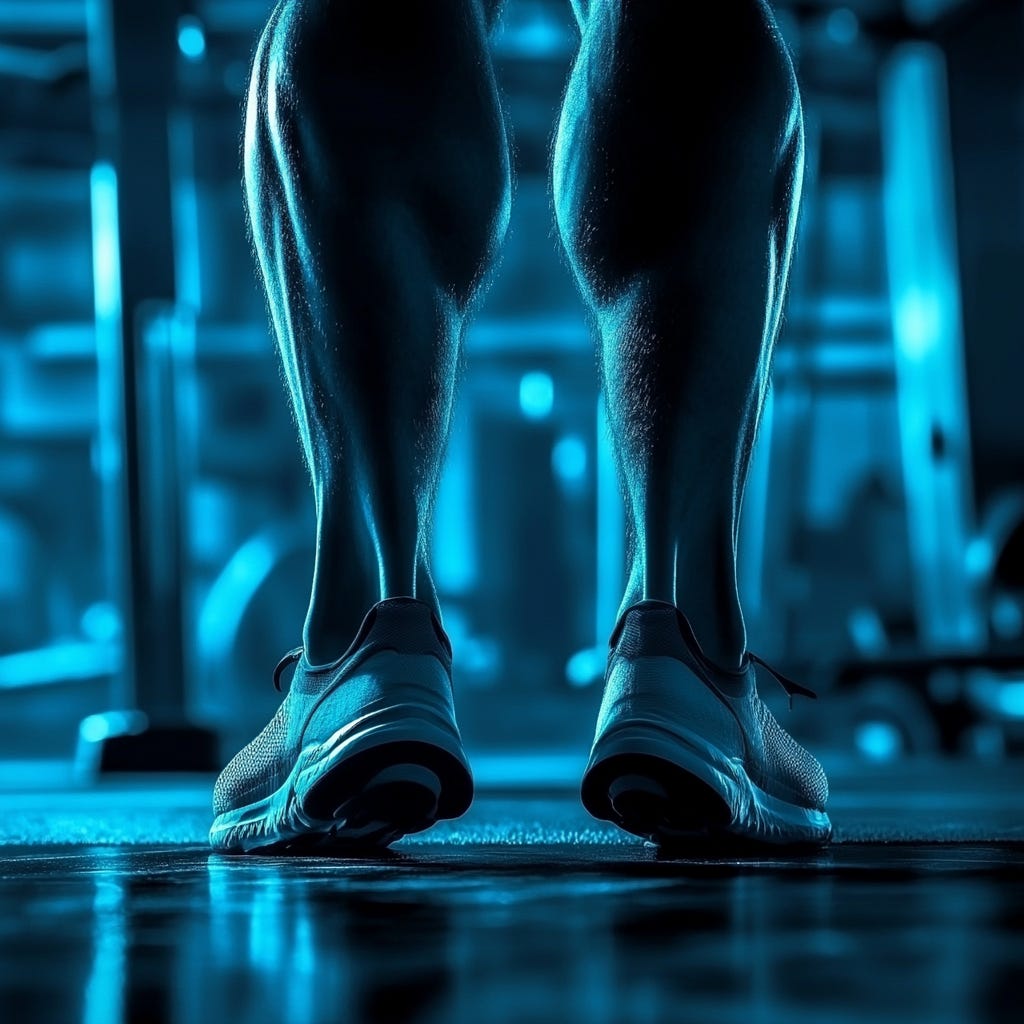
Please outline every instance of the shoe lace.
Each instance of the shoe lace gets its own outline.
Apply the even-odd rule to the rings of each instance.
[[[765,669],[780,685],[789,698],[790,711],[793,706],[793,698],[798,695],[815,700],[819,698],[816,692],[797,683],[777,670],[757,655],[748,652],[748,659]]]
[[[275,668],[273,674],[274,687],[278,692],[282,692],[281,678],[282,674],[289,666],[298,662],[302,656],[304,649],[301,647],[297,647],[284,655]]]

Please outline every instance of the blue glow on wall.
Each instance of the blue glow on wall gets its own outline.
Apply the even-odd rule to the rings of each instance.
[[[965,553],[972,526],[971,474],[962,346],[959,277],[956,245],[944,57],[934,45],[913,43],[899,47],[890,59],[881,83],[881,101],[887,260],[896,364],[902,464],[918,624],[922,639],[929,648],[973,647],[982,641],[984,626],[966,580]]]

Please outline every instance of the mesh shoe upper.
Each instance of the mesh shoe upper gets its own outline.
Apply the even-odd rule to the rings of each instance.
[[[215,815],[231,811],[269,796],[285,782],[303,745],[320,741],[373,709],[410,698],[431,703],[438,715],[453,717],[450,680],[451,648],[440,624],[427,604],[410,598],[392,598],[375,605],[367,615],[351,646],[337,661],[325,666],[310,666],[303,658],[298,661],[290,689],[278,710],[262,731],[229,762],[215,783],[213,802]],[[382,660],[372,658],[389,653],[412,656],[388,663],[388,672],[381,672]],[[401,667],[395,676],[394,665]]]
[[[598,737],[625,720],[638,717],[674,729],[690,730],[729,757],[741,757],[749,778],[762,789],[789,802],[823,811],[829,794],[826,776],[818,761],[781,727],[757,694],[757,677],[761,664],[748,656],[742,669],[733,673],[719,668],[705,658],[686,618],[673,605],[647,600],[625,611],[612,637],[606,685],[598,725]]]
[[[236,754],[218,777],[213,794],[213,813],[218,814],[247,804],[268,795],[285,781],[294,760],[294,752],[287,743],[289,708],[289,695],[285,699],[272,719],[256,737]]]
[[[757,703],[761,724],[766,764],[761,780],[755,777],[755,781],[768,791],[776,790],[785,795],[783,787],[788,789],[794,801],[824,811],[829,793],[827,777],[819,762],[792,737],[778,722],[763,702],[758,699]]]

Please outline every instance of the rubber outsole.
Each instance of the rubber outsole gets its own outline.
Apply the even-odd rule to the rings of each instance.
[[[684,737],[646,722],[618,728],[597,741],[581,787],[582,802],[590,814],[667,849],[758,847],[819,848],[831,839],[831,825],[826,812],[786,802],[761,790],[750,779],[742,765],[693,735]]]
[[[473,795],[473,781],[464,758],[433,742],[406,739],[381,742],[341,758],[328,751],[311,764],[298,763],[285,783],[267,798],[217,816],[210,831],[210,844],[219,851],[237,853],[260,852],[354,853],[380,850],[405,835],[423,831],[440,820],[459,817],[469,808]]]

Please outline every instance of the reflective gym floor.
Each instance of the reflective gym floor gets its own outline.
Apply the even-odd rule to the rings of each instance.
[[[1024,768],[1012,762],[990,767],[958,762],[908,762],[876,769],[832,763],[835,845],[813,856],[667,856],[587,816],[568,784],[573,765],[555,765],[550,788],[509,788],[507,766],[479,764],[481,794],[466,818],[407,839],[375,859],[224,857],[206,851],[210,779],[124,780],[85,790],[45,779],[0,797],[0,1020],[72,1021],[417,1021],[758,1022],[1019,1020],[1024,942]]]

